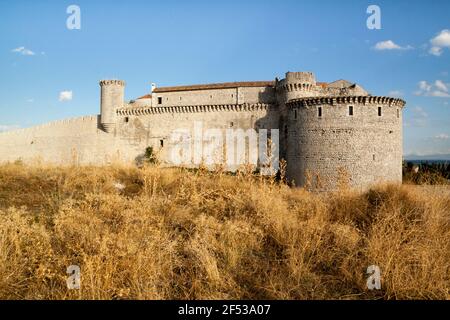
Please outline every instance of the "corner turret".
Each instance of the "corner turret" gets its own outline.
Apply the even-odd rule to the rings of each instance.
[[[285,103],[291,100],[306,97],[311,97],[316,95],[316,82],[314,74],[310,72],[287,72],[284,79],[283,79],[277,83],[277,91],[281,93],[281,99],[285,101],[282,101]]]

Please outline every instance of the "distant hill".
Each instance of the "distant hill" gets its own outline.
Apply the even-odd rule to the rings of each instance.
[[[432,161],[439,160],[449,160],[450,162],[450,154],[443,154],[425,155],[416,155],[412,154],[414,155],[407,155],[404,157],[406,161],[407,160],[434,160]]]

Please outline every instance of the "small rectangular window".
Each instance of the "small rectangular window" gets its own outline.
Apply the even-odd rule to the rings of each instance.
[[[322,107],[318,107],[318,117],[322,117]]]
[[[378,107],[378,116],[382,116],[382,108],[380,107]]]
[[[349,106],[349,111],[348,109],[349,115],[349,116],[353,116],[353,106]]]
[[[294,110],[294,119],[297,119],[297,110]]]
[[[400,116],[400,111],[401,110],[397,109],[397,118],[401,117]]]
[[[233,127],[234,126],[234,122],[230,122],[230,127]]]
[[[164,140],[160,140],[160,147],[164,147]]]
[[[125,117],[124,121],[126,122],[124,123],[128,123],[129,121],[129,117]]]
[[[162,104],[162,97],[158,97],[158,104]]]

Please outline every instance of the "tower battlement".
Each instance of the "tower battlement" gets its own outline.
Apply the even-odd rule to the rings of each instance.
[[[121,80],[116,80],[112,79],[114,80],[101,80],[99,83],[100,86],[115,85],[126,86],[125,81]]]
[[[277,89],[279,93],[280,102],[285,103],[291,100],[306,97],[310,97],[317,96],[319,92],[314,74],[311,72],[288,72],[285,74],[285,78],[278,82]]]
[[[286,72],[285,77],[285,78],[287,82],[301,83],[308,83],[314,85],[316,84],[315,75],[311,72]]]

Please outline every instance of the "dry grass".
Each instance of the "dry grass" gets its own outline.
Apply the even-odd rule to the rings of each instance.
[[[378,299],[450,299],[450,200],[448,192],[427,192],[414,186],[381,185],[365,193],[358,193],[344,189],[332,194],[313,194],[301,189],[292,189],[269,180],[259,180],[244,173],[237,176],[227,176],[220,170],[214,173],[152,167],[137,168],[117,165],[109,167],[73,167],[65,168],[9,164],[0,167],[0,299]],[[368,291],[366,284],[368,265],[379,265],[382,275],[382,290]],[[66,284],[66,267],[73,264],[81,266],[81,290],[68,290]],[[116,182],[124,185],[122,191],[116,187]]]

